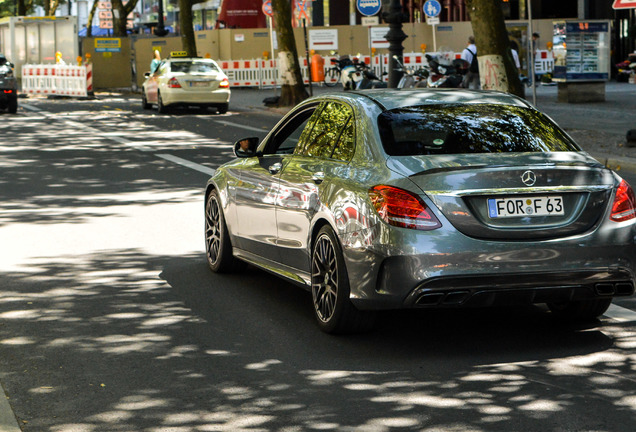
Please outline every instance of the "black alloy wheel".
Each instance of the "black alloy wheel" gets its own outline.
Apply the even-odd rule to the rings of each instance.
[[[350,302],[349,297],[350,292],[349,281],[343,256],[339,243],[331,227],[325,226],[319,232],[314,243],[311,262],[311,287],[314,312],[320,329],[328,333],[350,333],[367,331],[371,329],[375,321],[375,313],[368,311],[360,311]]]
[[[205,233],[206,253],[208,264],[211,270],[218,273],[229,272],[239,269],[242,263],[232,255],[232,246],[226,224],[217,190],[212,190],[208,196],[205,209]]]

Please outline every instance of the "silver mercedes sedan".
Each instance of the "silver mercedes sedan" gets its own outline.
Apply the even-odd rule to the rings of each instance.
[[[208,264],[214,272],[232,271],[247,262],[310,290],[318,326],[327,333],[357,332],[371,329],[379,309],[482,307],[545,303],[556,317],[579,320],[595,319],[606,311],[614,297],[633,295],[636,276],[636,199],[631,185],[587,154],[549,118],[522,99],[503,93],[446,89],[384,90],[336,93],[308,99],[289,112],[262,141],[249,137],[234,144],[237,159],[221,166],[207,184],[205,196],[205,233]]]

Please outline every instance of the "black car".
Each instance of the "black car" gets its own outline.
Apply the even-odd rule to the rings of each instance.
[[[16,113],[18,105],[18,98],[17,81],[14,75],[13,66],[2,53],[0,56],[0,109],[6,109],[11,113]]]

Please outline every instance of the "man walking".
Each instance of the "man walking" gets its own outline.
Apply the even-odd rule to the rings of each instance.
[[[462,58],[470,65],[466,74],[463,81],[463,87],[471,89],[480,89],[480,84],[479,71],[477,59],[477,48],[476,48],[474,36],[470,36],[468,39],[468,45],[462,53]]]

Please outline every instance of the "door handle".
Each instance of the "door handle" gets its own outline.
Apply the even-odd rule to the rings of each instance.
[[[274,163],[274,164],[268,167],[268,172],[269,170],[270,174],[276,174],[282,169],[282,165],[279,161],[278,163]]]
[[[323,182],[324,180],[325,175],[324,172],[317,172],[313,174],[312,179],[316,184],[319,184]]]

